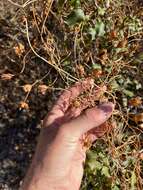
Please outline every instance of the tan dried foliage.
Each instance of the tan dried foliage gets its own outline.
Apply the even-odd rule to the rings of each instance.
[[[30,92],[32,88],[32,85],[28,84],[27,84],[23,86],[23,90],[26,92]]]
[[[137,114],[131,115],[131,119],[137,124],[140,122],[143,122],[143,113],[141,113]]]
[[[129,100],[129,105],[136,107],[140,106],[142,103],[142,98],[140,97],[136,97]]]
[[[28,110],[29,108],[29,106],[26,102],[22,101],[21,101],[19,105],[19,106],[21,109],[25,109]]]
[[[14,75],[10,73],[5,73],[7,74],[2,74],[1,77],[2,80],[11,80],[14,76]]]
[[[97,77],[97,78],[101,77],[102,73],[103,74],[102,70],[97,69],[93,69],[92,73],[92,77]]]
[[[79,74],[79,75],[83,77],[85,74],[85,70],[83,66],[84,65],[79,64],[77,67]]]
[[[126,39],[124,39],[120,41],[117,46],[119,48],[125,48],[127,46],[128,42],[128,40]]]
[[[16,55],[20,56],[19,57],[25,52],[25,48],[23,44],[21,43],[18,44],[18,45],[14,47],[14,48]]]
[[[48,86],[43,84],[44,85],[39,85],[38,87],[38,91],[43,95],[45,95],[48,88]]]

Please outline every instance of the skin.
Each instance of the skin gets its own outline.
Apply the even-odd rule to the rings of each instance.
[[[72,87],[64,92],[60,97],[49,113],[44,120],[37,147],[31,166],[26,176],[23,184],[20,190],[79,190],[83,174],[83,168],[86,156],[86,149],[83,145],[83,141],[88,134],[88,139],[91,143],[104,134],[107,130],[106,125],[102,125],[111,115],[114,108],[113,104],[109,102],[87,110],[83,112],[82,108],[70,108],[70,102],[80,95],[83,92],[92,87],[93,83],[92,79],[88,79],[80,83],[77,83]],[[98,93],[98,90],[95,92]]]

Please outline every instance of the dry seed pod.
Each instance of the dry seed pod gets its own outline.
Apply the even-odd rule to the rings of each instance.
[[[111,40],[115,38],[117,38],[117,32],[114,30],[113,29],[110,33],[110,38]]]
[[[105,65],[105,63],[108,59],[108,54],[107,49],[102,49],[99,53],[99,57],[101,61],[101,64],[104,65]]]
[[[102,70],[96,69],[95,68],[92,72],[92,76],[95,77],[99,78],[100,77],[101,77],[103,73]]]
[[[29,108],[29,106],[26,102],[22,101],[21,101],[19,105],[20,109],[24,109],[28,110]]]
[[[82,110],[92,107],[96,105],[96,101],[100,101],[100,98],[102,98],[106,90],[106,87],[105,86],[101,86],[101,87],[93,89],[92,90],[85,93],[81,95],[72,102],[71,101],[71,106],[73,107],[77,107],[77,106],[81,108]]]
[[[32,88],[32,85],[28,84],[27,84],[23,86],[23,90],[26,92],[30,92]]]
[[[14,48],[16,55],[20,56],[19,57],[25,52],[25,48],[23,44],[21,43],[20,43],[15,47]]]
[[[117,47],[120,48],[125,48],[127,46],[128,42],[128,40],[126,39],[124,39],[118,43]]]
[[[140,114],[130,114],[130,119],[136,123],[137,125],[139,122],[143,122],[143,113],[138,113]]]
[[[13,74],[9,73],[5,74],[2,74],[1,77],[2,80],[10,80],[15,76]]]
[[[85,71],[83,65],[79,64],[77,67],[79,74],[80,75],[83,77],[85,75]]]
[[[42,95],[46,95],[45,94],[48,88],[48,86],[43,84],[44,85],[40,85],[38,86],[38,90]]]
[[[136,97],[129,100],[129,105],[136,107],[140,106],[142,103],[142,98],[140,97]]]

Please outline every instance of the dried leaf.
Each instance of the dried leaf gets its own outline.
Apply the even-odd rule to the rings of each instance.
[[[83,66],[82,66],[80,63],[77,67],[79,74],[83,77],[85,75],[85,71]]]
[[[109,35],[111,40],[117,38],[117,32],[114,30],[112,30]]]
[[[16,55],[20,56],[19,57],[25,52],[25,48],[23,44],[21,43],[20,43],[15,47],[14,48]]]
[[[129,100],[129,105],[136,107],[140,106],[142,104],[142,100],[141,97],[136,97]]]
[[[19,106],[21,109],[25,109],[28,110],[29,108],[29,106],[26,102],[22,101],[21,101]]]
[[[87,93],[82,94],[73,101],[71,102],[71,106],[74,107],[80,107],[81,110],[86,110],[84,109],[90,108],[96,105],[97,101],[99,101],[101,97],[102,97],[106,90],[106,86],[101,86],[98,88],[93,88],[91,92],[90,90],[90,93],[86,92]],[[73,102],[77,101],[76,102],[76,103]]]
[[[101,61],[103,65],[105,61],[108,60],[108,56],[107,49],[102,49],[100,52],[99,57],[101,60]]]
[[[10,80],[15,76],[13,74],[9,73],[5,74],[2,74],[1,77],[2,80]]]
[[[30,92],[32,87],[32,85],[28,84],[27,84],[23,86],[23,90],[26,92]]]
[[[118,43],[117,47],[120,48],[125,48],[127,46],[128,42],[128,40],[126,39],[124,39]]]
[[[103,73],[102,70],[96,69],[95,68],[92,72],[92,76],[95,77],[99,78],[99,76],[100,78]]]
[[[46,95],[45,94],[48,88],[48,86],[44,85],[40,85],[38,86],[38,90],[42,95]]]
[[[92,140],[90,135],[86,134],[85,137],[84,135],[82,140],[81,141],[83,146],[87,151],[92,145]]]
[[[139,113],[141,114],[131,115],[131,119],[136,123],[138,124],[139,122],[143,122],[143,113]]]

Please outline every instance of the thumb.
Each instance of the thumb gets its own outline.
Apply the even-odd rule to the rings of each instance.
[[[72,134],[73,137],[79,139],[81,136],[83,134],[94,128],[99,126],[105,122],[111,115],[113,111],[114,107],[114,104],[110,102],[109,103],[105,103],[98,106],[99,107],[90,108],[92,109],[87,109],[85,112],[75,119],[67,123],[67,126],[65,123],[65,127],[68,128],[69,133]]]

